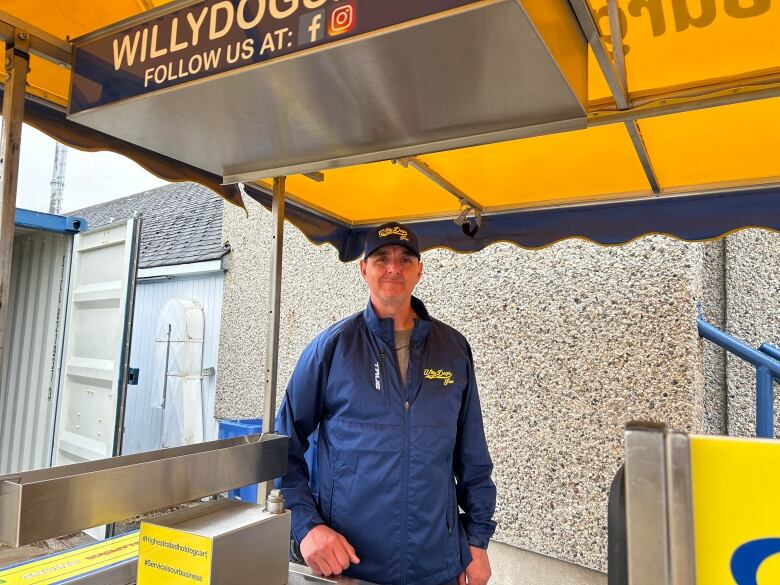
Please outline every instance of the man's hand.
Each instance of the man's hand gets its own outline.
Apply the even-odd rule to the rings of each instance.
[[[312,570],[325,576],[338,575],[348,568],[351,562],[357,565],[360,561],[356,554],[354,549],[345,537],[325,525],[320,524],[313,527],[303,539],[300,544],[300,549],[306,563]]]
[[[472,555],[472,562],[467,566],[465,571],[458,576],[458,585],[486,585],[491,577],[491,571],[489,559],[486,550],[474,546],[470,546],[470,551]]]

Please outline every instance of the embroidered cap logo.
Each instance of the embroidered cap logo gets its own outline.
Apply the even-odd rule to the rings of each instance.
[[[379,237],[384,238],[393,235],[398,235],[400,240],[409,241],[408,235],[408,231],[396,226],[391,228],[384,228],[378,232]]]

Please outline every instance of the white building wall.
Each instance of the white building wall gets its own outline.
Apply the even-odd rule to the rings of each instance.
[[[220,328],[223,282],[224,277],[222,272],[203,275],[180,275],[170,278],[161,277],[147,280],[140,277],[137,284],[130,362],[130,367],[140,369],[138,386],[128,386],[125,421],[125,432],[122,454],[138,453],[162,448],[162,410],[151,407],[152,384],[150,378],[154,362],[154,344],[157,322],[161,310],[167,301],[174,298],[195,300],[203,307],[205,320],[203,369],[212,368],[216,371]],[[204,441],[217,439],[218,424],[214,416],[215,374],[203,378]],[[165,269],[154,269],[159,272]]]

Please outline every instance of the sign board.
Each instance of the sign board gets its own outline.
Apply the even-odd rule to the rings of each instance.
[[[207,537],[144,521],[141,528],[141,537],[139,547],[138,583],[145,584],[165,583],[172,585],[202,584],[206,585],[210,583],[212,553],[212,540]]]
[[[141,525],[137,575],[137,585],[231,585],[256,582],[259,574],[264,585],[284,585],[288,580],[288,565],[290,522],[290,512],[271,514],[259,506],[227,499],[214,501],[179,510],[143,521]]]
[[[144,23],[77,41],[71,88],[70,115],[76,113],[166,88],[277,59],[290,54],[373,32],[468,5],[482,3],[477,0],[313,0],[204,0],[176,10],[160,14]],[[212,107],[220,104],[203,104]]]
[[[718,437],[691,436],[690,441],[696,572],[696,583],[710,585],[761,585],[780,582],[780,498],[777,493],[780,482],[780,441]]]

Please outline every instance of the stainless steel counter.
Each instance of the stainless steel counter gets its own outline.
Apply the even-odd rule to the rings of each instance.
[[[331,577],[325,577],[312,574],[311,570],[306,566],[290,563],[288,585],[313,585],[328,584],[351,585],[373,585],[372,583],[343,576]]]

